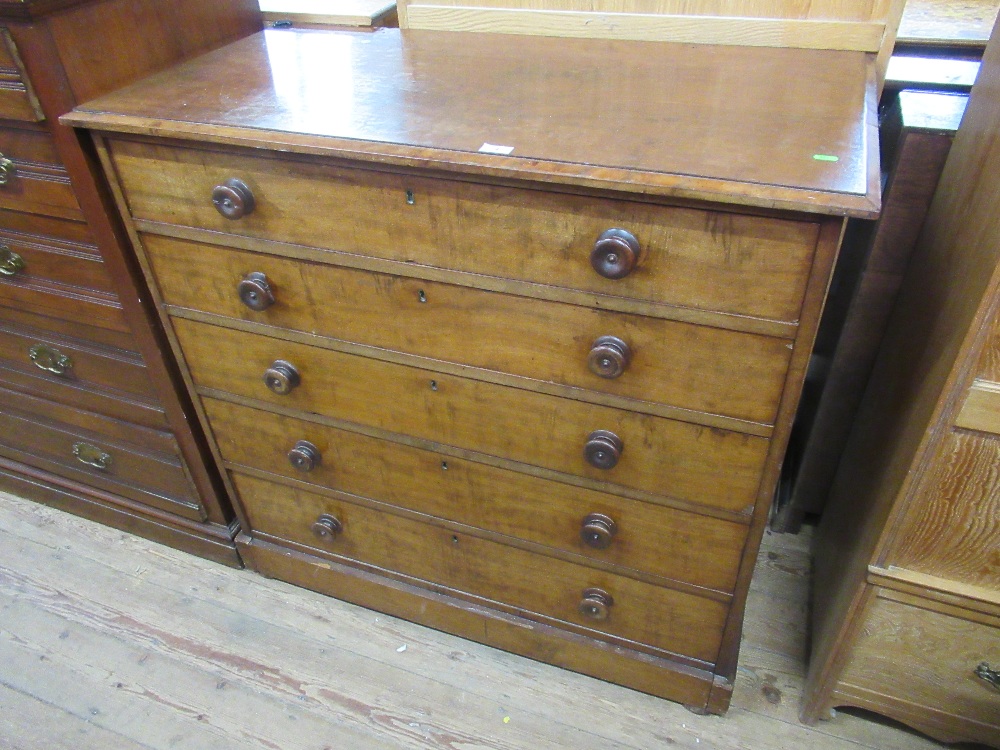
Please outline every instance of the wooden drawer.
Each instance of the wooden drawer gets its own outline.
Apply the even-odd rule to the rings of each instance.
[[[0,320],[0,360],[5,366],[28,370],[55,383],[67,383],[103,389],[112,389],[126,395],[148,400],[155,399],[155,392],[141,357],[134,353],[100,347],[84,341],[53,335],[45,332],[5,325]]]
[[[13,163],[7,171],[6,180],[0,187],[0,208],[16,210],[83,221],[83,217],[67,173],[60,160],[51,136],[46,131],[4,127],[0,131],[0,152]]]
[[[919,572],[996,591],[1000,579],[1000,438],[953,430],[942,442],[925,489],[910,503],[896,541],[884,564]]]
[[[909,720],[919,717],[920,725],[929,728],[950,726],[947,717],[961,717],[964,723],[978,725],[978,731],[962,732],[962,737],[995,743],[1000,737],[1000,691],[977,676],[974,670],[985,661],[995,670],[1000,670],[1000,620],[983,615],[970,615],[974,620],[939,611],[939,605],[880,589],[867,610],[862,628],[839,682],[851,693],[876,694],[878,701],[887,701],[894,708],[892,715]]]
[[[767,439],[462,378],[174,318],[174,328],[196,385],[266,402],[280,408],[330,416],[344,421],[499,457],[591,480],[615,492],[625,488],[741,512],[754,504],[768,448]],[[619,463],[611,469],[594,468],[584,459],[584,448],[592,431],[612,431],[624,444]],[[276,395],[264,383],[263,374],[277,359],[292,362],[301,376],[301,384],[286,395]]]
[[[0,281],[16,280],[26,284],[50,282],[71,288],[94,291],[107,295],[114,293],[114,286],[96,246],[56,236],[44,236],[35,232],[27,233],[14,229],[7,220],[25,215],[2,212],[0,216]],[[77,225],[67,221],[53,220],[54,226],[42,225],[68,234]]]
[[[0,451],[14,459],[157,508],[198,520],[206,520],[196,492],[178,458],[178,448],[170,435],[33,397],[0,389]]]
[[[0,307],[0,318],[6,324],[30,327],[56,334],[76,338],[122,350],[128,351],[136,349],[136,342],[130,331],[118,331],[85,323],[75,320],[36,313],[24,308]],[[0,297],[2,297],[3,286],[0,282]]]
[[[45,118],[32,88],[14,41],[6,27],[0,27],[0,119],[18,120],[35,122]]]
[[[146,235],[143,241],[165,300],[172,305],[278,326],[473,367],[761,423],[773,423],[791,354],[787,340],[516,296],[405,277],[299,261]],[[588,360],[599,337],[614,336],[627,344],[632,354],[622,374],[615,378],[602,377],[589,369]],[[249,271],[264,272],[276,301],[263,312],[254,312],[241,302],[236,288]]]
[[[818,224],[719,212],[479,184],[333,166],[305,157],[275,158],[171,147],[132,141],[114,141],[111,154],[133,217],[325,248],[360,255],[667,304],[784,321],[797,321],[818,235]],[[642,247],[638,268],[621,280],[600,277],[591,266],[590,254],[598,237],[609,228],[623,228],[634,234]],[[236,221],[222,218],[211,202],[212,188],[235,176],[251,187],[257,205],[250,214]]]
[[[0,210],[0,304],[19,311],[57,318],[84,326],[95,326],[125,334],[131,334],[123,310],[105,266],[85,224],[50,217]],[[9,313],[5,310],[0,317],[9,318]]]
[[[334,490],[373,499],[425,514],[521,539],[582,557],[726,592],[732,592],[747,531],[745,525],[576,487],[281,415],[263,412],[223,401],[205,398],[203,403],[222,456],[231,467],[249,467],[320,485]],[[602,549],[585,543],[582,536],[587,519],[597,513],[613,521],[614,531],[609,534],[594,526],[609,544]],[[292,465],[287,454],[301,439],[310,442],[321,454],[314,467],[305,471]]]
[[[567,623],[571,627],[711,663],[717,658],[728,605],[511,547],[444,528],[238,474],[232,474],[253,530],[421,581],[458,596],[494,602],[520,614]],[[613,601],[603,621],[580,614],[581,600],[588,589],[599,589],[610,595]],[[343,527],[331,541],[318,538],[311,528],[321,514],[332,515]]]

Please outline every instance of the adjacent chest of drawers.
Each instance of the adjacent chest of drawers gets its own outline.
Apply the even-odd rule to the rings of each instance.
[[[177,3],[167,15],[145,0],[112,0],[108,2],[0,2],[0,403],[0,483],[5,489],[238,566],[231,525],[233,516],[181,385],[138,273],[122,248],[126,240],[94,160],[87,155],[71,129],[58,124],[58,117],[79,102],[178,60],[259,29],[259,16],[248,3],[232,1],[197,11],[195,3]]]
[[[743,53],[764,68],[789,64],[782,51],[738,52],[655,45],[657,60],[642,45],[386,30],[370,34],[270,31],[74,112],[70,120],[99,131],[98,146],[243,522],[240,550],[256,570],[416,621],[715,712],[728,706],[746,592],[845,213],[869,214],[867,57],[844,55],[857,80],[838,94],[837,120],[821,136],[853,165],[846,174],[813,157],[817,134],[789,133],[788,140],[804,157],[788,178],[823,185],[835,175],[857,190],[749,186],[741,177],[684,177],[685,159],[766,177],[768,156],[750,150],[727,168],[719,154],[694,155],[662,144],[670,96],[689,97],[674,133],[691,139],[700,128],[692,109],[713,98],[681,85],[650,106],[643,93],[672,66],[730,81]],[[579,93],[599,100],[622,88],[630,86],[614,117],[582,107]],[[525,140],[506,157],[495,152],[518,134]],[[585,74],[576,66],[581,55],[595,61]]]
[[[827,717],[832,706],[849,705],[884,713],[946,742],[971,741],[1000,747],[1000,314],[1000,222],[996,209],[1000,185],[1000,37],[991,41],[902,286],[852,436],[845,452],[817,538],[813,648],[803,717],[810,721]]]

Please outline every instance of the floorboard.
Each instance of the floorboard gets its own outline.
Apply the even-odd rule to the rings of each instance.
[[[450,636],[243,571],[236,571],[0,492],[0,750],[166,749],[369,750],[376,748],[443,750],[545,750],[552,748],[643,750],[660,747],[731,750],[785,750],[799,746],[817,750],[929,750],[943,746],[894,725],[845,712],[813,729],[797,723],[797,711],[804,673],[809,534],[766,536],[753,585],[733,707],[725,717],[699,717],[675,704]]]

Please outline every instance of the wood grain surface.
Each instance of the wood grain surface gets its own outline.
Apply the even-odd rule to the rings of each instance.
[[[626,201],[618,198],[575,196],[518,188],[435,179],[408,172],[389,173],[292,158],[264,158],[244,152],[222,153],[122,140],[110,148],[116,172],[128,194],[132,217],[238,235],[316,246],[345,253],[593,292],[603,295],[788,322],[796,321],[818,234],[816,223]],[[597,275],[588,259],[599,234],[614,227],[626,229],[638,239],[641,250],[637,268],[624,279],[610,280]],[[233,176],[245,182],[254,193],[255,209],[237,221],[223,219],[210,201],[213,188]]]
[[[332,556],[354,560],[399,575],[434,584],[455,596],[483,600],[530,619],[535,616],[562,621],[573,630],[616,636],[640,648],[647,646],[712,664],[717,654],[727,611],[725,604],[526,551],[481,538],[345,502],[241,475],[232,475],[243,504],[257,532],[305,545]],[[598,587],[614,598],[606,619],[598,622],[582,615],[578,609],[585,590]],[[343,532],[330,541],[320,541],[309,528],[321,513],[331,514],[343,523]]]
[[[145,235],[142,242],[166,304],[423,357],[436,360],[645,401],[766,424],[774,422],[792,349],[786,340],[478,290],[426,280],[284,259]],[[597,339],[610,334],[626,342],[633,356],[621,375],[613,380],[596,375],[588,368],[588,356]],[[236,288],[249,272],[264,273],[277,301],[261,313],[252,311],[241,302]]]
[[[378,29],[371,34],[270,30],[159,76],[78,109],[64,122],[96,128],[162,134],[184,138],[201,131],[199,140],[338,154],[381,163],[423,164],[445,170],[586,186],[824,213],[870,215],[877,207],[873,60],[863,53],[849,52],[641,43]],[[326,106],[337,100],[328,87],[333,79],[349,84],[351,107]],[[480,153],[483,143],[513,147],[510,157]],[[593,102],[614,102],[612,117]],[[328,72],[341,67],[354,72],[342,79]],[[253,102],[252,106],[229,106],[233,101]]]
[[[604,562],[623,568],[626,575],[636,571],[731,593],[747,530],[745,525],[541,479],[537,477],[276,414],[265,413],[223,401],[206,398],[202,401],[224,460],[237,471],[254,469],[421,513],[503,535],[509,540],[526,540],[549,549],[567,552],[587,563]],[[616,523],[616,531],[608,548],[597,550],[581,541],[582,520],[590,513],[603,513]],[[286,455],[298,440],[307,440],[320,451],[320,463],[307,473],[292,467]],[[705,556],[704,549],[713,549],[713,555]]]
[[[765,439],[474,381],[274,339],[204,325],[177,318],[172,322],[197,388],[212,389],[298,412],[304,417],[323,414],[351,424],[414,437],[589,479],[612,488],[619,486],[739,512],[754,504],[769,441]],[[583,448],[589,434],[596,429],[614,431],[625,445],[620,462],[611,470],[595,469],[584,460]],[[263,373],[276,358],[291,361],[301,372],[303,384],[285,396],[274,395],[263,383]]]

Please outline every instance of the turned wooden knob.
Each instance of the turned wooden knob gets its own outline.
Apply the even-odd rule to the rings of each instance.
[[[631,273],[639,259],[640,253],[640,245],[635,236],[626,230],[617,228],[612,228],[603,232],[598,238],[591,253],[591,264],[598,274],[609,279],[621,279]]]
[[[584,591],[578,608],[581,615],[589,619],[597,621],[603,621],[608,618],[610,607],[614,604],[611,595],[601,589],[591,588]]]
[[[323,541],[333,541],[343,530],[343,524],[335,517],[328,514],[321,514],[311,526],[311,529],[314,535]]]
[[[265,274],[260,272],[250,272],[238,285],[238,292],[241,302],[250,309],[259,312],[264,311],[274,303],[275,298]]]
[[[625,341],[613,336],[601,336],[595,340],[588,356],[588,366],[593,373],[601,377],[611,379],[619,377],[627,368],[631,362],[632,354],[630,347]]]
[[[581,528],[581,538],[584,543],[595,549],[605,549],[609,547],[617,531],[617,525],[613,519],[603,514],[597,513],[591,513],[584,517]]]
[[[321,463],[321,454],[318,448],[310,442],[303,440],[299,440],[287,454],[290,464],[299,471],[308,472],[312,471],[315,467]]]
[[[589,435],[584,448],[584,455],[588,463],[598,469],[613,469],[620,460],[624,445],[620,438],[612,432],[604,430],[596,430]]]
[[[301,383],[301,377],[295,366],[285,360],[275,360],[269,368],[264,372],[264,382],[271,391],[278,395],[287,395]]]
[[[237,220],[253,212],[255,205],[254,197],[250,187],[238,179],[232,178],[227,180],[222,184],[215,187],[212,192],[212,202],[222,216],[231,220]]]

